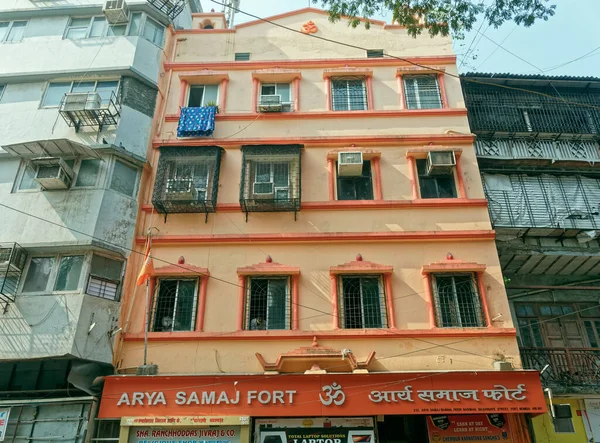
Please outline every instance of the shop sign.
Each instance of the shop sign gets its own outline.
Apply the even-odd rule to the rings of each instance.
[[[488,443],[492,441],[503,442],[512,442],[509,426],[503,414],[482,414],[478,415],[436,415],[427,417],[427,423],[430,443],[464,442],[475,443]]]
[[[132,415],[186,416],[197,415],[304,416],[337,416],[399,414],[541,413],[547,411],[538,373],[529,371],[491,372],[461,373],[459,378],[456,373],[413,374],[283,375],[266,376],[162,377],[106,377],[99,418],[113,418]]]
[[[137,427],[132,429],[129,433],[129,438],[128,443],[240,443],[240,427],[233,426],[229,427],[207,428],[168,428],[162,429],[159,427]]]
[[[9,417],[11,408],[0,408],[0,441],[4,441],[8,424]]]
[[[600,398],[590,398],[588,399],[584,399],[585,406],[587,419],[593,435],[593,442],[600,442]]]
[[[354,430],[343,428],[290,428],[288,429],[275,431],[261,431],[260,436],[260,443],[374,443],[374,434],[373,430]]]

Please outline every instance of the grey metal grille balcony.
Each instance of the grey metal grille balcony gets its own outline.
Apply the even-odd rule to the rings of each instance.
[[[593,392],[600,392],[600,348],[521,348],[520,353],[524,369],[542,370],[547,365],[546,370],[540,375],[544,385],[560,389],[564,392],[576,392],[578,388],[586,388],[585,392],[590,392],[590,387]]]
[[[476,153],[478,158],[505,160],[524,160],[528,159],[537,160],[560,161],[573,161],[588,162],[592,163],[600,161],[599,146],[596,141],[588,140],[560,140],[538,139],[529,139],[521,138],[517,139],[497,138],[478,138],[475,143]]]
[[[168,17],[173,20],[184,10],[185,6],[185,0],[149,0],[149,3]]]
[[[0,301],[11,302],[15,300],[20,281],[27,259],[27,251],[16,243],[0,243]]]

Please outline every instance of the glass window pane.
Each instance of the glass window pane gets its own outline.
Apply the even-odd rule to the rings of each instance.
[[[350,110],[367,110],[366,101],[366,92],[365,87],[363,81],[359,80],[355,80],[351,81],[348,81],[348,85],[349,107]]]
[[[22,40],[24,36],[24,31],[28,21],[14,21],[12,27],[7,37],[7,41],[12,42],[16,42]]]
[[[137,177],[137,169],[118,160],[116,160],[114,165],[110,188],[111,189],[129,196],[134,196]]]
[[[289,187],[289,163],[286,162],[282,163],[273,163],[274,185],[276,187],[281,187],[285,188]]]
[[[110,36],[124,36],[126,33],[127,25],[110,25],[108,26],[107,35]]]
[[[103,82],[97,82],[96,92],[100,95],[102,99],[102,103],[106,105],[110,102],[111,97],[113,97],[114,92],[116,97],[116,95],[119,83],[118,81],[107,81]]]
[[[204,86],[191,86],[190,89],[188,101],[188,107],[199,107],[203,106]]]
[[[66,93],[70,92],[71,88],[71,82],[66,82],[62,83],[50,83],[47,88],[42,104],[42,106],[49,107],[58,106],[63,97]]]
[[[3,42],[6,37],[10,23],[11,22],[1,22],[0,25],[0,43],[2,40]]]
[[[267,183],[271,182],[271,163],[256,163],[256,170],[255,183]]]
[[[274,279],[268,281],[267,300],[267,329],[287,329],[287,317],[286,313],[287,309],[287,279]]]
[[[373,191],[371,179],[367,177],[361,177],[355,179],[356,199],[359,200],[373,200]]]
[[[195,295],[196,281],[192,280],[180,280],[178,285],[177,304],[175,314],[175,321],[173,327],[173,331],[190,331],[194,329],[195,325]]]
[[[267,318],[267,306],[268,280],[263,278],[250,278],[249,283],[250,289],[249,294],[249,298],[247,306],[247,329],[254,330],[263,330],[267,328],[266,322]]]
[[[87,28],[72,28],[68,30],[66,38],[70,39],[83,39],[87,37]]]
[[[128,35],[132,36],[136,36],[139,35],[140,28],[142,15],[141,13],[133,13],[131,17],[131,20],[129,26],[129,30]]]
[[[48,282],[54,263],[54,257],[39,257],[37,258],[32,258],[29,267],[27,275],[24,283],[23,290],[24,293],[29,292],[41,292],[46,290]]]
[[[454,177],[450,176],[442,177],[436,177],[438,193],[438,198],[456,198],[456,191]]]
[[[261,89],[261,95],[275,95],[276,93],[276,85],[274,84],[262,84]]]
[[[87,37],[89,27],[91,19],[89,18],[75,18],[70,20],[71,21],[68,27],[66,38],[71,39],[82,39]]]
[[[96,82],[94,81],[88,81],[84,82],[74,82],[72,87],[71,92],[80,93],[85,93],[94,91],[95,86]]]
[[[91,265],[91,269],[90,273],[93,275],[105,278],[111,280],[120,281],[123,264],[123,262],[96,255],[93,255]]]
[[[357,200],[356,191],[356,180],[351,178],[338,178],[337,185],[337,200]]]
[[[286,83],[280,83],[278,84],[277,85],[277,94],[281,96],[281,101],[284,102],[289,102],[291,101],[290,92],[290,84]]]
[[[343,110],[350,110],[348,101],[349,99],[347,82],[342,80],[332,80],[331,84],[332,94],[332,110],[336,111]]]
[[[19,190],[36,189],[40,187],[39,183],[35,179],[36,172],[35,168],[28,164],[25,165],[22,177],[18,187]]]
[[[208,103],[214,102],[212,103],[218,104],[217,100],[218,92],[218,85],[207,85],[205,87],[205,91],[203,107],[208,105]]]
[[[361,278],[364,325],[365,328],[383,328],[381,303],[383,294],[380,293],[380,282],[378,278]]]
[[[103,17],[94,17],[92,20],[92,24],[90,32],[90,37],[99,37],[104,36],[105,30],[105,29],[107,25],[106,19]]]
[[[84,256],[63,256],[61,259],[58,271],[55,287],[55,291],[68,291],[75,290],[78,288]]]
[[[177,292],[178,280],[161,280],[159,283],[159,289],[154,306],[153,321],[153,331],[163,332],[172,331],[174,320],[174,312]]]
[[[344,327],[354,329],[363,328],[361,298],[361,287],[360,278],[356,277],[342,277],[342,296]]]
[[[164,27],[151,19],[147,18],[144,28],[143,34],[144,38],[145,38],[153,43],[158,46],[162,46],[163,41]]]
[[[76,180],[75,187],[80,187],[95,186],[97,182],[100,168],[101,160],[93,160],[90,159],[86,160],[82,160]]]

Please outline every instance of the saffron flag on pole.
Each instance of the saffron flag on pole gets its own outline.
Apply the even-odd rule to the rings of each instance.
[[[144,261],[141,269],[137,279],[137,286],[140,286],[146,282],[150,276],[154,273],[154,267],[152,258],[150,254],[151,252],[151,236],[148,236],[146,243],[146,248],[145,252]]]

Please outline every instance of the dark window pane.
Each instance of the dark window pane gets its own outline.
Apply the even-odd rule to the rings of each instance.
[[[250,290],[247,315],[248,329],[253,330],[258,330],[289,329],[288,290],[288,278],[267,279],[263,278],[250,278]]]
[[[344,326],[346,328],[362,328],[363,326],[362,322],[360,284],[360,278],[354,277],[342,277],[343,295],[343,304]]]
[[[470,274],[464,275],[444,276],[434,275],[435,292],[435,300],[439,327],[479,327],[483,326],[483,321],[479,295],[475,287],[474,277]]]
[[[380,291],[380,282],[379,278],[361,278],[362,293],[364,324],[364,328],[379,328],[383,327],[382,320],[381,304],[382,302],[382,295]]]
[[[599,331],[595,331],[593,323],[590,321],[585,321],[584,323],[587,336],[591,347],[597,348],[599,347],[598,340],[596,334]],[[600,323],[600,322],[596,322],[596,323]]]
[[[196,281],[192,280],[180,280],[178,285],[177,304],[175,314],[175,321],[173,327],[173,331],[190,331],[194,329],[195,325],[195,295]]]
[[[373,194],[371,172],[371,165],[370,161],[363,161],[363,167],[361,176],[353,177],[342,177],[338,176],[337,183],[337,188],[338,200],[373,200]]]
[[[60,261],[55,287],[55,291],[60,291],[77,290],[79,281],[83,264],[83,256],[63,256]]]
[[[539,307],[540,315],[543,316],[551,316],[551,307],[549,306],[541,306]]]
[[[204,86],[191,86],[190,90],[188,102],[188,107],[203,107],[203,102]]]
[[[524,347],[533,347],[533,343],[531,335],[528,327],[529,323],[527,320],[519,320],[519,330],[521,339]]]
[[[190,331],[194,329],[195,325],[195,305],[197,280],[160,280],[159,285],[158,294],[154,303],[153,324],[153,331],[161,332],[180,331]]]
[[[171,331],[173,324],[173,316],[175,304],[177,287],[177,280],[161,280],[159,286],[159,292],[155,303],[153,331]]]
[[[417,172],[419,180],[421,198],[457,198],[455,181],[453,175],[439,175],[431,176],[427,174],[426,159],[416,159]]]
[[[287,329],[286,300],[287,302],[287,279],[273,279],[268,281],[267,304],[267,329],[271,330],[275,329],[276,330]]]

